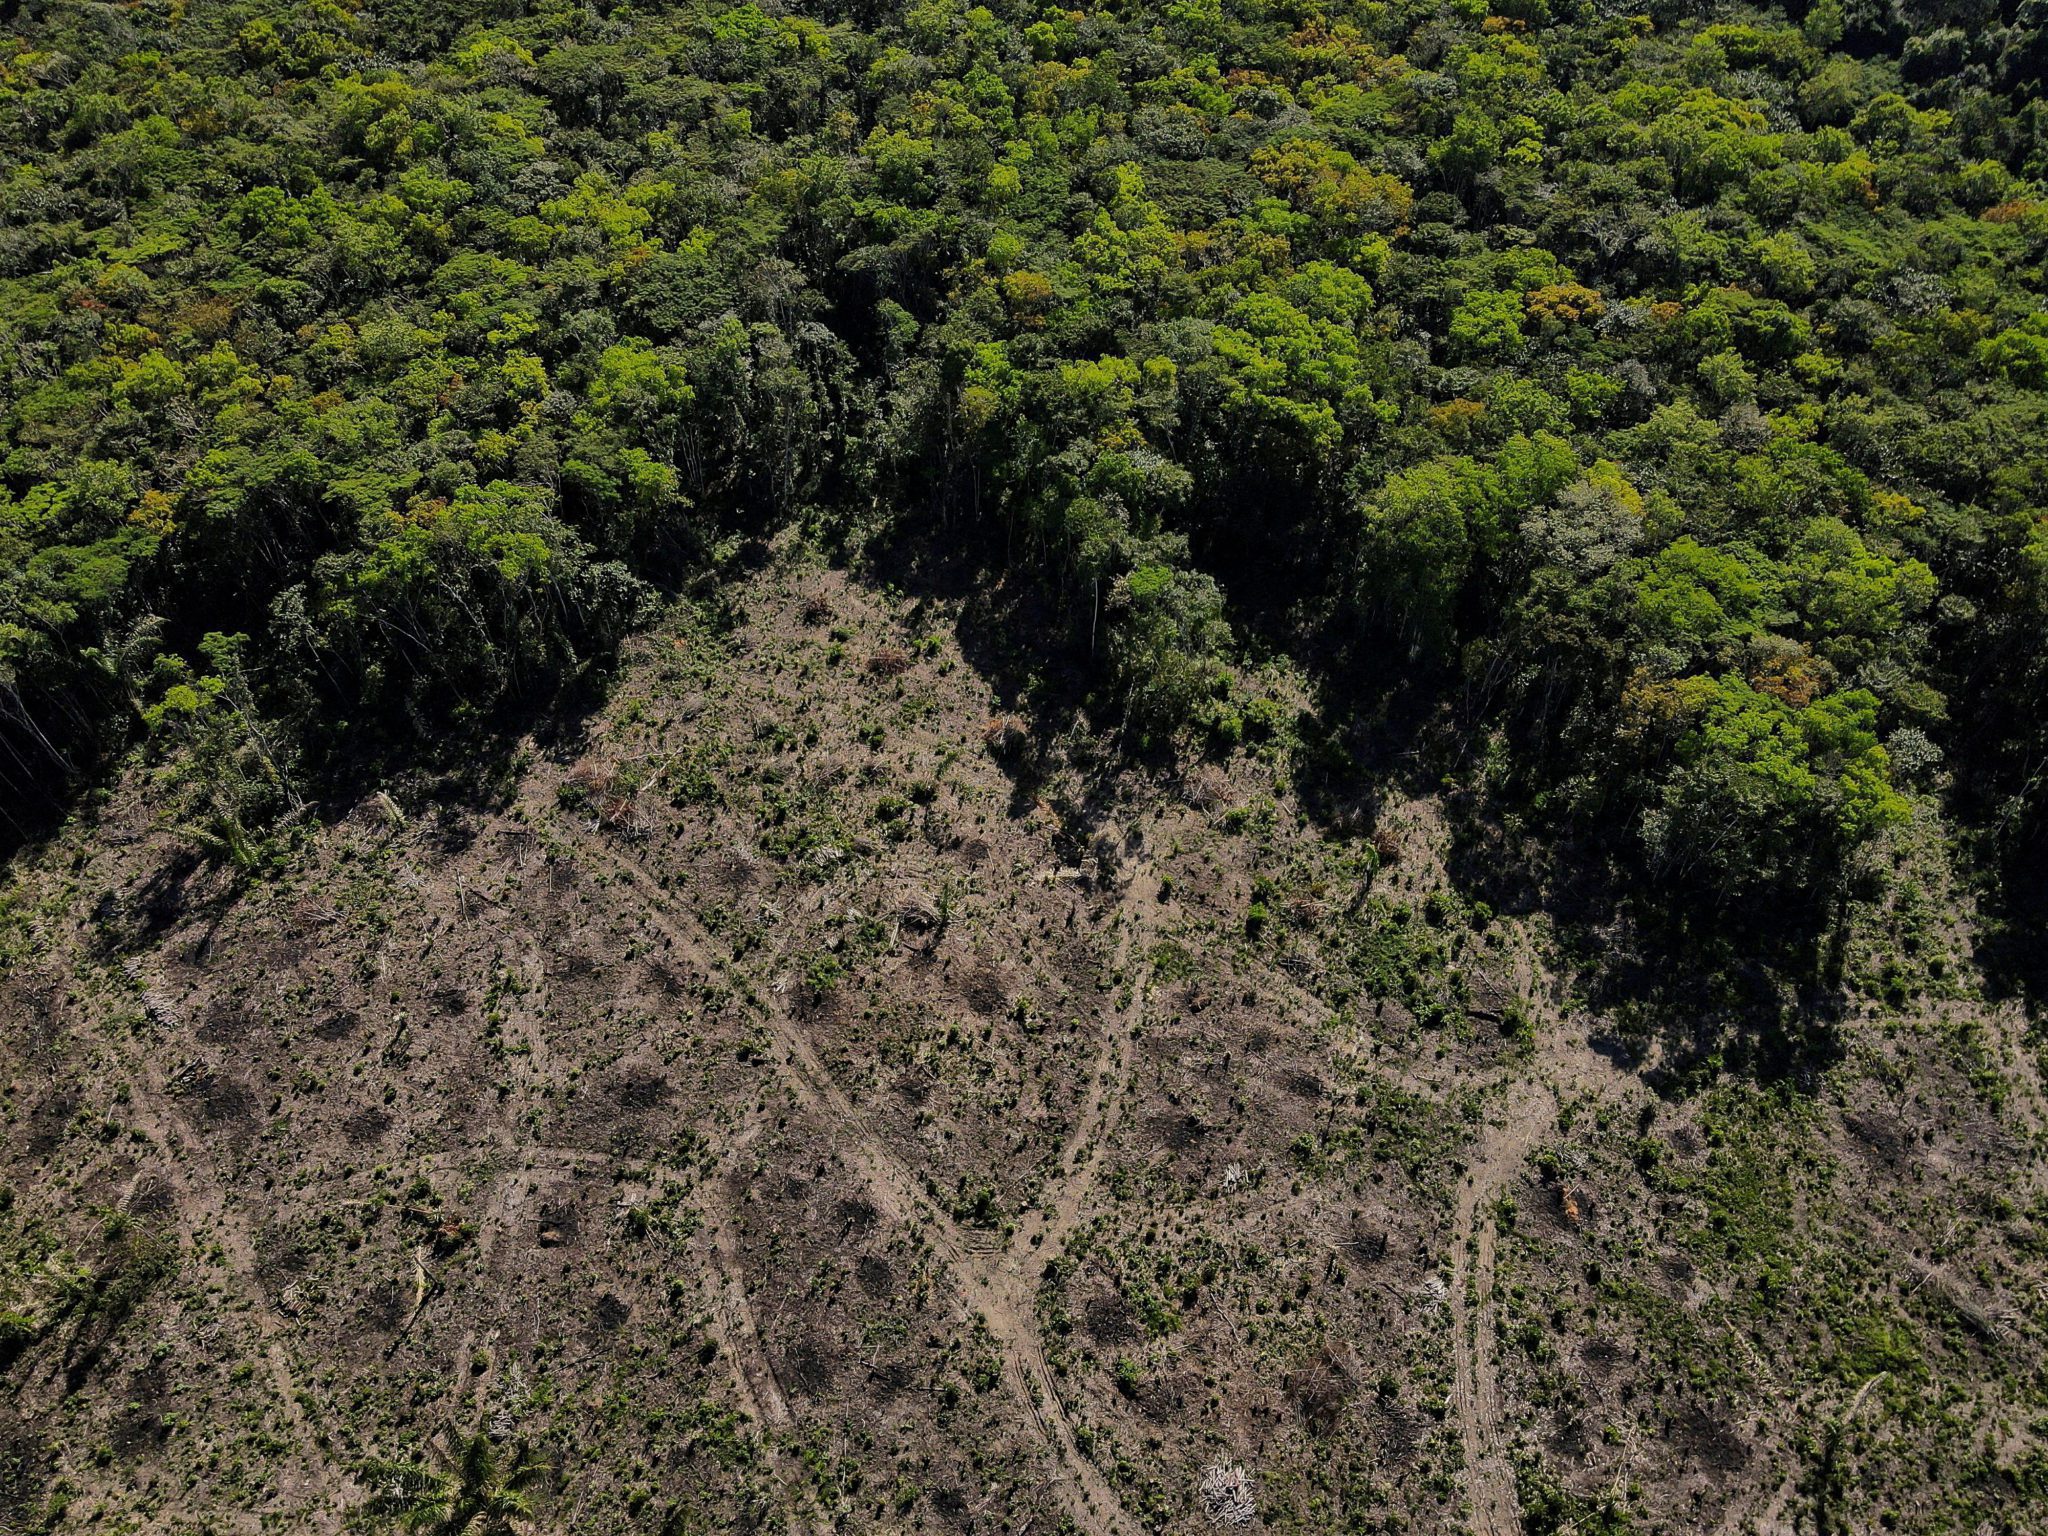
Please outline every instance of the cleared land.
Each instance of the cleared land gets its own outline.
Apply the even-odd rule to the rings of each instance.
[[[8,1167],[0,1529],[333,1531],[365,1494],[353,1473],[369,1455],[434,1455],[477,1427],[548,1459],[539,1530],[1198,1531],[1240,1518],[1214,1469],[1243,1467],[1255,1525],[1274,1530],[2044,1530],[2048,1473],[2039,1035],[1974,983],[1964,931],[1913,930],[1912,969],[1826,1010],[1839,1046],[1811,1080],[1770,1083],[1695,1068],[1715,1030],[1751,1024],[1709,998],[1683,1028],[1604,1007],[1596,942],[1562,938],[1538,902],[1494,912],[1471,897],[1443,808],[1424,793],[1338,818],[1303,810],[1278,754],[1146,777],[1015,720],[961,648],[958,605],[888,593],[783,552],[717,613],[686,608],[640,642],[608,704],[569,741],[528,744],[493,797],[374,794],[307,832],[288,870],[239,884],[155,822],[146,774],[12,871],[0,979]],[[1910,896],[1858,937],[1852,979],[1916,921]]]

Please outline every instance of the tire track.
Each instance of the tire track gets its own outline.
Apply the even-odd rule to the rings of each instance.
[[[1500,1113],[1483,1128],[1455,1202],[1449,1258],[1454,1382],[1452,1406],[1462,1444],[1474,1536],[1519,1536],[1523,1528],[1509,1448],[1509,1432],[1495,1349],[1498,1313],[1496,1276],[1497,1222],[1493,1209],[1500,1193],[1558,1125],[1564,1085],[1587,1101],[1638,1100],[1645,1091],[1639,1082],[1554,1027],[1543,1032],[1535,1057],[1508,1091]]]
[[[1135,1040],[1143,1019],[1152,977],[1149,962],[1132,979],[1126,1004],[1110,1015],[1093,1067],[1089,1092],[1061,1153],[1060,1167],[1067,1171],[1048,1201],[1042,1201],[1018,1226],[1007,1248],[982,1258],[980,1283],[991,1292],[987,1309],[993,1331],[1010,1341],[1007,1361],[1016,1387],[1030,1405],[1043,1433],[1078,1479],[1082,1507],[1092,1513],[1097,1505],[1106,1524],[1084,1523],[1084,1530],[1137,1529],[1097,1464],[1080,1449],[1054,1379],[1037,1322],[1037,1293],[1047,1266],[1061,1253],[1101,1175],[1103,1146],[1115,1135],[1126,1107],[1135,1066]],[[1122,930],[1110,966],[1112,976],[1125,974],[1132,953],[1156,923],[1156,902],[1129,897],[1146,889],[1138,879],[1150,866],[1141,860],[1126,888]]]
[[[1149,960],[1132,980],[1127,1003],[1107,1017],[1104,1035],[1092,1067],[1089,1092],[1061,1151],[1059,1166],[1066,1173],[1048,1202],[1042,1201],[1019,1224],[1011,1245],[1025,1252],[1049,1252],[1063,1244],[1077,1222],[1081,1208],[1100,1176],[1099,1147],[1115,1135],[1128,1099],[1135,1062],[1135,1039],[1142,1023],[1152,978]],[[1112,975],[1123,975],[1142,936],[1148,938],[1158,922],[1156,899],[1131,896],[1142,889],[1134,873],[1120,915],[1123,927],[1109,965]],[[1139,873],[1149,872],[1149,859],[1135,866]]]
[[[794,1508],[810,1504],[805,1470],[773,1436],[794,1427],[795,1419],[766,1350],[738,1256],[728,1197],[714,1182],[706,1183],[700,1204],[713,1283],[702,1323],[728,1365],[739,1408],[761,1432],[765,1457],[780,1468]],[[444,1172],[481,1158],[498,1165],[494,1192],[484,1203],[494,1218],[479,1240],[486,1264],[513,1223],[520,1202],[512,1196],[518,1184],[532,1175],[594,1173],[616,1178],[629,1167],[658,1162],[657,1158],[541,1143],[517,1143],[503,1128],[494,1128],[473,1144],[415,1158],[416,1168]],[[800,1536],[825,1536],[831,1525],[813,1511],[796,1518]],[[735,1156],[751,1145],[758,1128],[731,1148]],[[454,1353],[458,1361],[471,1353],[467,1337]]]
[[[920,1228],[949,1261],[959,1266],[965,1258],[965,1247],[951,1219],[928,1198],[912,1171],[889,1150],[840,1088],[807,1039],[776,1001],[760,1003],[778,1048],[776,1066],[800,1103],[822,1120],[835,1139],[835,1148],[849,1159],[885,1214],[905,1226]],[[680,924],[697,925],[637,860],[608,849],[595,849],[589,855],[629,883],[650,905],[643,915],[660,934],[707,974],[729,973],[730,965],[713,957],[704,941]]]
[[[159,1177],[169,1189],[175,1203],[182,1252],[189,1257],[199,1250],[199,1224],[202,1216],[244,1298],[271,1391],[292,1430],[298,1457],[309,1472],[325,1462],[301,1399],[301,1389],[285,1347],[270,1296],[259,1278],[255,1241],[201,1143],[191,1135],[157,1051],[146,1049],[134,1057],[111,1044],[109,1048],[126,1072],[140,1126],[167,1153],[158,1168],[137,1178]]]
[[[1020,1243],[1045,1255],[1070,1232],[1096,1176],[1093,1144],[1112,1133],[1127,1093],[1134,1039],[1142,1018],[1148,975],[1134,978],[1128,1003],[1110,1016],[1088,1095],[1064,1150],[1061,1163],[1074,1169],[1054,1193],[1050,1218],[1037,1211],[1005,1247],[978,1250],[966,1232],[925,1194],[921,1182],[849,1101],[800,1029],[773,999],[761,1003],[776,1043],[779,1074],[801,1104],[820,1117],[884,1214],[925,1237],[960,1279],[960,1301],[983,1321],[1004,1351],[1005,1372],[1048,1450],[1066,1473],[1054,1484],[1077,1528],[1091,1536],[1123,1536],[1144,1528],[1128,1514],[1100,1468],[1081,1451],[1056,1388],[1037,1327],[1035,1293],[1044,1265],[1029,1271],[1008,1256]],[[620,850],[577,842],[577,851],[622,879],[645,900],[649,924],[706,974],[730,974],[729,963],[714,957],[695,931],[698,925],[638,860]],[[1111,964],[1121,972],[1141,924],[1127,923]]]
[[[742,1407],[761,1429],[771,1461],[781,1467],[792,1505],[805,1512],[794,1518],[800,1532],[823,1536],[831,1527],[830,1519],[811,1509],[814,1503],[802,1462],[778,1438],[796,1422],[767,1351],[741,1266],[726,1192],[709,1186],[702,1204],[711,1259],[718,1286],[706,1319],[706,1328],[731,1365],[731,1373]]]
[[[1454,1402],[1465,1463],[1467,1488],[1475,1536],[1519,1536],[1522,1525],[1511,1462],[1494,1350],[1496,1221],[1492,1207],[1509,1177],[1522,1166],[1556,1121],[1556,1101],[1540,1083],[1523,1083],[1511,1094],[1505,1114],[1486,1128],[1458,1195],[1452,1227],[1450,1297],[1453,1312]]]

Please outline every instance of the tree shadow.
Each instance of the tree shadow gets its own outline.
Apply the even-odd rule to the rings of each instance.
[[[1838,887],[1809,886],[1736,894],[1657,880],[1613,836],[1594,829],[1549,828],[1510,837],[1503,827],[1509,814],[1475,796],[1453,797],[1451,875],[1461,892],[1499,911],[1547,915],[1585,1007],[1600,1023],[1595,1043],[1663,1094],[1690,1092],[1724,1074],[1811,1094],[1841,1055],[1842,973],[1848,892]]]
[[[1457,892],[1498,912],[1552,919],[1588,1010],[1602,1023],[1595,1043],[1662,1093],[1690,1092],[1724,1074],[1811,1092],[1840,1053],[1841,895],[1812,888],[1741,899],[1649,881],[1608,830],[1547,822],[1528,805],[1503,803],[1453,785],[1470,783],[1487,734],[1467,707],[1456,677],[1412,664],[1397,648],[1353,635],[1342,644],[1290,628],[1286,614],[1269,602],[1243,617],[1252,643],[1285,648],[1311,683],[1311,702],[1294,723],[1293,787],[1303,812],[1323,836],[1337,841],[1371,837],[1391,802],[1437,797],[1450,822],[1449,877]],[[1022,725],[1023,741],[996,754],[1010,780],[1013,817],[1052,794],[1064,826],[1060,852],[1078,862],[1127,796],[1129,771],[1145,772],[1170,792],[1187,764],[1135,752],[1093,710],[1088,639],[1054,592],[1030,580],[994,577],[999,551],[901,528],[866,551],[865,575],[949,612],[963,657]]]
[[[1348,839],[1371,836],[1390,801],[1423,797],[1438,792],[1463,755],[1445,697],[1425,677],[1354,654],[1341,657],[1335,667],[1310,673],[1317,680],[1311,705],[1293,722],[1298,749],[1293,785],[1305,815],[1327,836]]]
[[[265,837],[280,833],[295,819],[331,832],[380,791],[453,824],[457,814],[505,804],[516,791],[524,751],[558,756],[583,751],[590,721],[602,707],[621,670],[622,644],[599,649],[552,685],[513,698],[460,728],[428,721],[393,722],[320,741],[310,746],[298,776],[303,808],[254,831]],[[264,867],[242,869],[194,843],[179,843],[126,898],[103,892],[92,911],[95,949],[104,960],[145,948],[182,922],[211,916],[215,928],[251,883],[265,878]],[[34,856],[76,823],[95,836],[102,809],[112,805],[129,763],[125,752],[106,752],[69,783],[50,786],[45,804],[22,808],[0,824],[0,863]]]
[[[200,944],[210,943],[211,934],[240,893],[243,883],[201,855],[197,849],[178,846],[154,869],[124,901],[111,891],[103,892],[93,907],[91,928],[93,949],[100,959],[108,960],[146,948],[196,916],[213,919]]]
[[[38,747],[14,727],[14,720],[0,720],[0,864],[56,836],[79,807],[111,792],[118,779],[118,755],[91,741],[80,742],[73,754]]]
[[[1063,829],[1061,853],[1079,858],[1099,827],[1113,816],[1115,779],[1127,765],[1161,772],[1171,765],[1163,755],[1132,754],[1095,712],[1090,685],[1093,669],[1086,630],[1077,631],[1069,610],[1040,581],[1001,575],[991,535],[960,539],[958,532],[905,525],[863,550],[862,574],[913,598],[912,623],[928,608],[951,610],[953,636],[965,662],[992,688],[999,714],[988,723],[987,744],[1011,782],[1007,815],[1020,818],[1047,796],[1055,797]],[[1078,795],[1060,785],[1072,773],[1082,788]]]
[[[1994,877],[1981,902],[1982,930],[1977,941],[1975,957],[1993,997],[2016,998],[2033,1014],[2048,1006],[2048,826],[2014,836],[1994,861]]]
[[[1555,790],[1529,743],[1504,742],[1519,760],[1506,791],[1477,789],[1479,757],[1496,734],[1450,672],[1413,665],[1398,652],[1362,638],[1345,651],[1327,653],[1311,671],[1315,701],[1298,727],[1302,748],[1295,783],[1303,810],[1327,837],[1369,836],[1390,802],[1401,797],[1435,797],[1450,826],[1446,873],[1457,894],[1503,915],[1549,918],[1583,1003],[1600,1024],[1595,1044],[1662,1093],[1688,1091],[1724,1073],[1811,1092],[1839,1056],[1845,891],[1814,885],[1735,895],[1651,878],[1625,835],[1633,813],[1623,806],[1606,825],[1571,821],[1545,810]]]

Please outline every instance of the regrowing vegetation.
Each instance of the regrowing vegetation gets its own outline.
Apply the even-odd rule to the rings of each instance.
[[[24,2],[0,12],[0,880],[0,1530],[958,1531],[2020,1534],[2048,1529],[2048,1029],[2048,11],[2036,0],[1623,7],[1563,0],[1132,0],[1102,7],[477,0]]]

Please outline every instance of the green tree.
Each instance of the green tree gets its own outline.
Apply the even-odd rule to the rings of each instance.
[[[1220,590],[1211,576],[1152,561],[1138,565],[1116,583],[1109,606],[1112,618],[1108,651],[1110,677],[1123,706],[1125,724],[1148,736],[1171,734],[1194,719],[1203,704],[1228,692],[1229,672],[1222,658],[1232,640]]]
[[[1820,699],[1804,709],[1758,690],[1743,678],[1726,674],[1637,687],[1631,702],[1632,711],[1660,713],[1675,730],[1670,762],[1642,828],[1651,865],[1673,881],[1702,884],[1731,897],[1804,881],[1833,867],[1833,855],[1909,818],[1910,807],[1891,785],[1889,757],[1876,738],[1877,699],[1858,689]]]
[[[549,1468],[522,1443],[506,1458],[481,1430],[466,1438],[450,1463],[438,1467],[423,1461],[373,1461],[364,1465],[358,1476],[372,1491],[359,1510],[367,1522],[393,1522],[403,1530],[435,1536],[512,1536],[532,1514],[531,1492],[545,1477]]]

